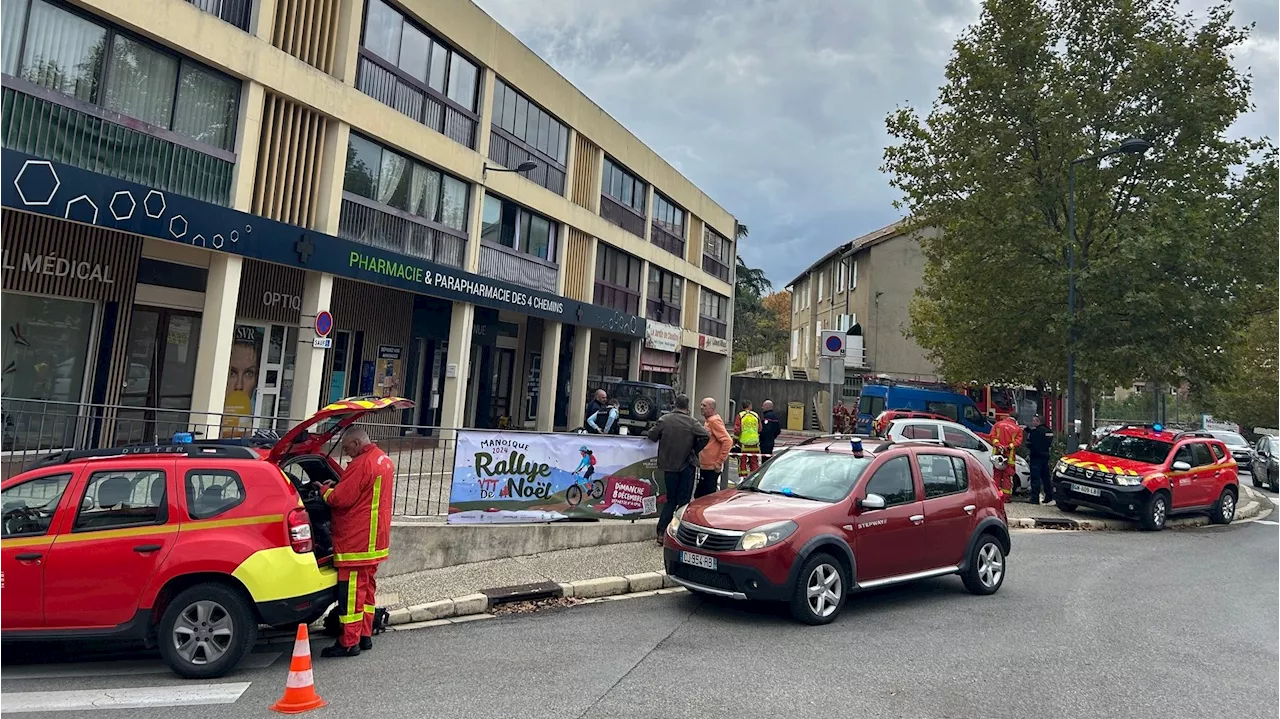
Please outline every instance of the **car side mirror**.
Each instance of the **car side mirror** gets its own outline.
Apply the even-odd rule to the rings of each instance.
[[[1087,449],[1088,445],[1086,444],[1079,444],[1078,449],[1082,451]]]
[[[860,510],[871,510],[884,509],[886,505],[884,497],[877,494],[872,493],[858,500],[857,505]]]
[[[1171,468],[1175,471],[1188,471],[1192,468],[1190,464],[1184,461],[1175,461]]]

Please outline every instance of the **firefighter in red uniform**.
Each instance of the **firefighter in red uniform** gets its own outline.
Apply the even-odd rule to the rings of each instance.
[[[1012,415],[1007,415],[994,425],[991,434],[991,442],[994,448],[993,463],[993,472],[1003,501],[1007,503],[1012,500],[1013,480],[1016,473],[1016,448],[1022,445],[1024,436],[1022,427],[1018,425]],[[1003,468],[998,458],[1003,458]]]
[[[337,642],[321,652],[323,657],[358,656],[362,650],[371,650],[375,605],[377,567],[388,557],[395,469],[391,459],[373,443],[364,428],[353,427],[343,435],[342,450],[351,460],[337,485],[327,485],[324,498],[331,508],[335,566],[338,570],[339,615],[342,632]]]

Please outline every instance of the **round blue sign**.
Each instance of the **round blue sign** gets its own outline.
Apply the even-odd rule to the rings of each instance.
[[[318,313],[315,322],[315,328],[316,334],[320,337],[325,337],[329,335],[333,328],[333,316],[327,311],[322,311]]]
[[[839,352],[842,348],[843,342],[838,335],[831,335],[826,340],[826,347],[829,352]]]

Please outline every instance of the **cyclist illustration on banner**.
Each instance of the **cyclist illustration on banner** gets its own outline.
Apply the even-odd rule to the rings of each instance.
[[[582,482],[575,481],[566,491],[566,501],[570,507],[575,507],[582,501],[583,495],[582,484],[586,484],[587,496],[594,500],[603,497],[605,486],[603,481],[598,479],[593,480],[596,463],[596,457],[590,448],[584,445],[579,448],[581,460],[578,466],[572,473],[575,477],[581,476]]]

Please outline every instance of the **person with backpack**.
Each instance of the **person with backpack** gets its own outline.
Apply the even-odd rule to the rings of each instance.
[[[594,468],[596,464],[596,459],[591,449],[585,445],[580,447],[579,451],[582,457],[579,465],[572,473],[575,477],[581,473],[583,480],[589,484],[590,480],[594,473]]]

